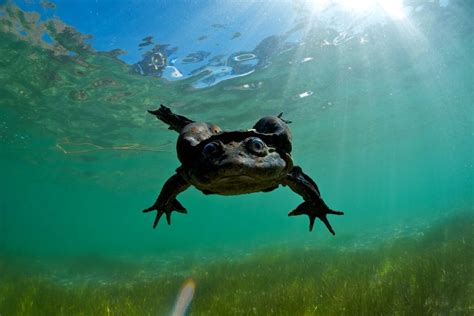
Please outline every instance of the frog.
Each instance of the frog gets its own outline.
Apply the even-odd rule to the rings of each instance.
[[[178,195],[192,186],[204,194],[237,195],[259,192],[270,192],[284,185],[303,198],[303,202],[290,212],[288,216],[308,215],[309,220],[309,231],[312,232],[316,217],[323,223],[331,234],[336,235],[326,215],[343,215],[344,212],[330,209],[321,197],[320,191],[314,180],[303,172],[302,168],[294,164],[292,156],[292,135],[288,125],[292,122],[282,118],[283,112],[276,116],[266,116],[258,120],[251,129],[231,131],[222,130],[217,124],[194,121],[184,116],[174,113],[162,103],[159,108],[147,111],[167,125],[169,129],[179,133],[176,145],[177,157],[181,164],[174,173],[164,184],[154,204],[143,210],[143,214],[156,211],[153,227],[154,229],[164,214],[170,226],[172,212],[187,214],[187,209],[176,199]]]

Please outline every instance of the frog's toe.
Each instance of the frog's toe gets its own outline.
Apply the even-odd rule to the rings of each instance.
[[[292,216],[307,215],[309,218],[310,223],[309,224],[309,230],[312,231],[314,224],[314,223],[316,216],[313,211],[311,213],[310,203],[306,201],[302,203],[296,208],[288,213],[288,216]]]
[[[153,228],[155,229],[158,223],[162,216],[165,212],[161,210],[158,210],[154,221]],[[168,216],[168,213],[167,214]]]
[[[327,214],[338,215],[343,215],[344,213],[339,211],[335,211],[328,208],[322,211],[317,208],[313,207],[310,202],[306,201],[299,205],[296,209],[288,213],[288,216],[307,215],[309,218],[309,231],[312,231],[316,217],[320,219],[325,225],[332,235],[336,235],[330,223],[327,218]]]
[[[186,215],[187,211],[181,204],[178,200],[174,199],[173,202],[173,210],[181,213],[185,213]]]
[[[154,221],[153,228],[157,228],[156,227],[163,214],[166,214],[166,219],[169,226],[171,223],[171,213],[174,211],[181,213],[187,213],[186,209],[175,199],[171,203],[166,205],[162,205],[158,203],[156,203],[152,206],[144,210],[143,209],[143,213],[147,213],[153,211],[157,211],[157,213]]]

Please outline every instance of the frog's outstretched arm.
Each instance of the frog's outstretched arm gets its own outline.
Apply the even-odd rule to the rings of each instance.
[[[289,212],[288,216],[294,216],[306,214],[309,218],[310,223],[309,230],[312,231],[316,217],[320,219],[326,226],[331,233],[335,236],[335,233],[330,224],[326,216],[329,214],[338,215],[343,215],[343,212],[331,210],[322,199],[318,188],[316,184],[309,176],[304,173],[300,167],[294,166],[292,170],[288,174],[283,184],[288,186],[296,193],[302,196],[305,201],[294,210]]]
[[[169,226],[171,223],[171,212],[176,211],[182,213],[187,213],[186,209],[176,200],[176,196],[185,190],[191,185],[183,179],[182,176],[177,173],[167,180],[160,193],[154,205],[142,211],[145,213],[157,210],[157,214],[153,226],[155,229],[162,215],[166,213],[166,218]]]

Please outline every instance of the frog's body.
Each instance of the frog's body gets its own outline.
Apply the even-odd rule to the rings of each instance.
[[[159,109],[149,112],[170,126],[169,128],[180,133],[177,143],[177,154],[182,165],[177,169],[175,174],[166,182],[155,204],[143,212],[149,212],[154,210],[158,211],[154,224],[155,228],[162,215],[165,214],[169,225],[171,221],[171,211],[186,213],[185,209],[176,199],[177,195],[192,185],[205,194],[236,195],[263,191],[267,192],[276,189],[279,185],[288,186],[294,191],[302,196],[305,201],[287,215],[292,216],[305,214],[309,216],[311,232],[316,216],[324,223],[332,234],[335,234],[326,217],[327,214],[341,215],[344,213],[329,209],[321,198],[318,188],[314,181],[302,171],[300,167],[294,166],[291,156],[291,134],[286,121],[281,118],[281,113],[278,117],[271,116],[265,117],[259,120],[252,129],[239,131],[223,131],[215,124],[192,121],[185,117],[172,113],[170,109],[162,105]]]

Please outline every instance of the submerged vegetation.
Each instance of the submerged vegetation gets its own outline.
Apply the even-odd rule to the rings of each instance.
[[[13,264],[5,257],[0,263],[0,315],[70,315],[74,314],[97,315],[166,315],[171,312],[174,300],[182,283],[190,276],[196,283],[196,291],[189,313],[193,315],[234,315],[264,314],[287,315],[362,315],[400,314],[415,315],[438,314],[472,314],[474,310],[474,268],[473,264],[474,218],[470,212],[442,222],[417,236],[404,237],[369,248],[356,249],[352,247],[344,248],[277,248],[260,251],[248,258],[196,264],[186,271],[176,267],[161,275],[145,278],[139,265],[92,260],[70,267],[70,274],[85,272],[78,269],[99,269],[101,273],[115,277],[115,283],[81,278],[66,284],[42,277]]]

